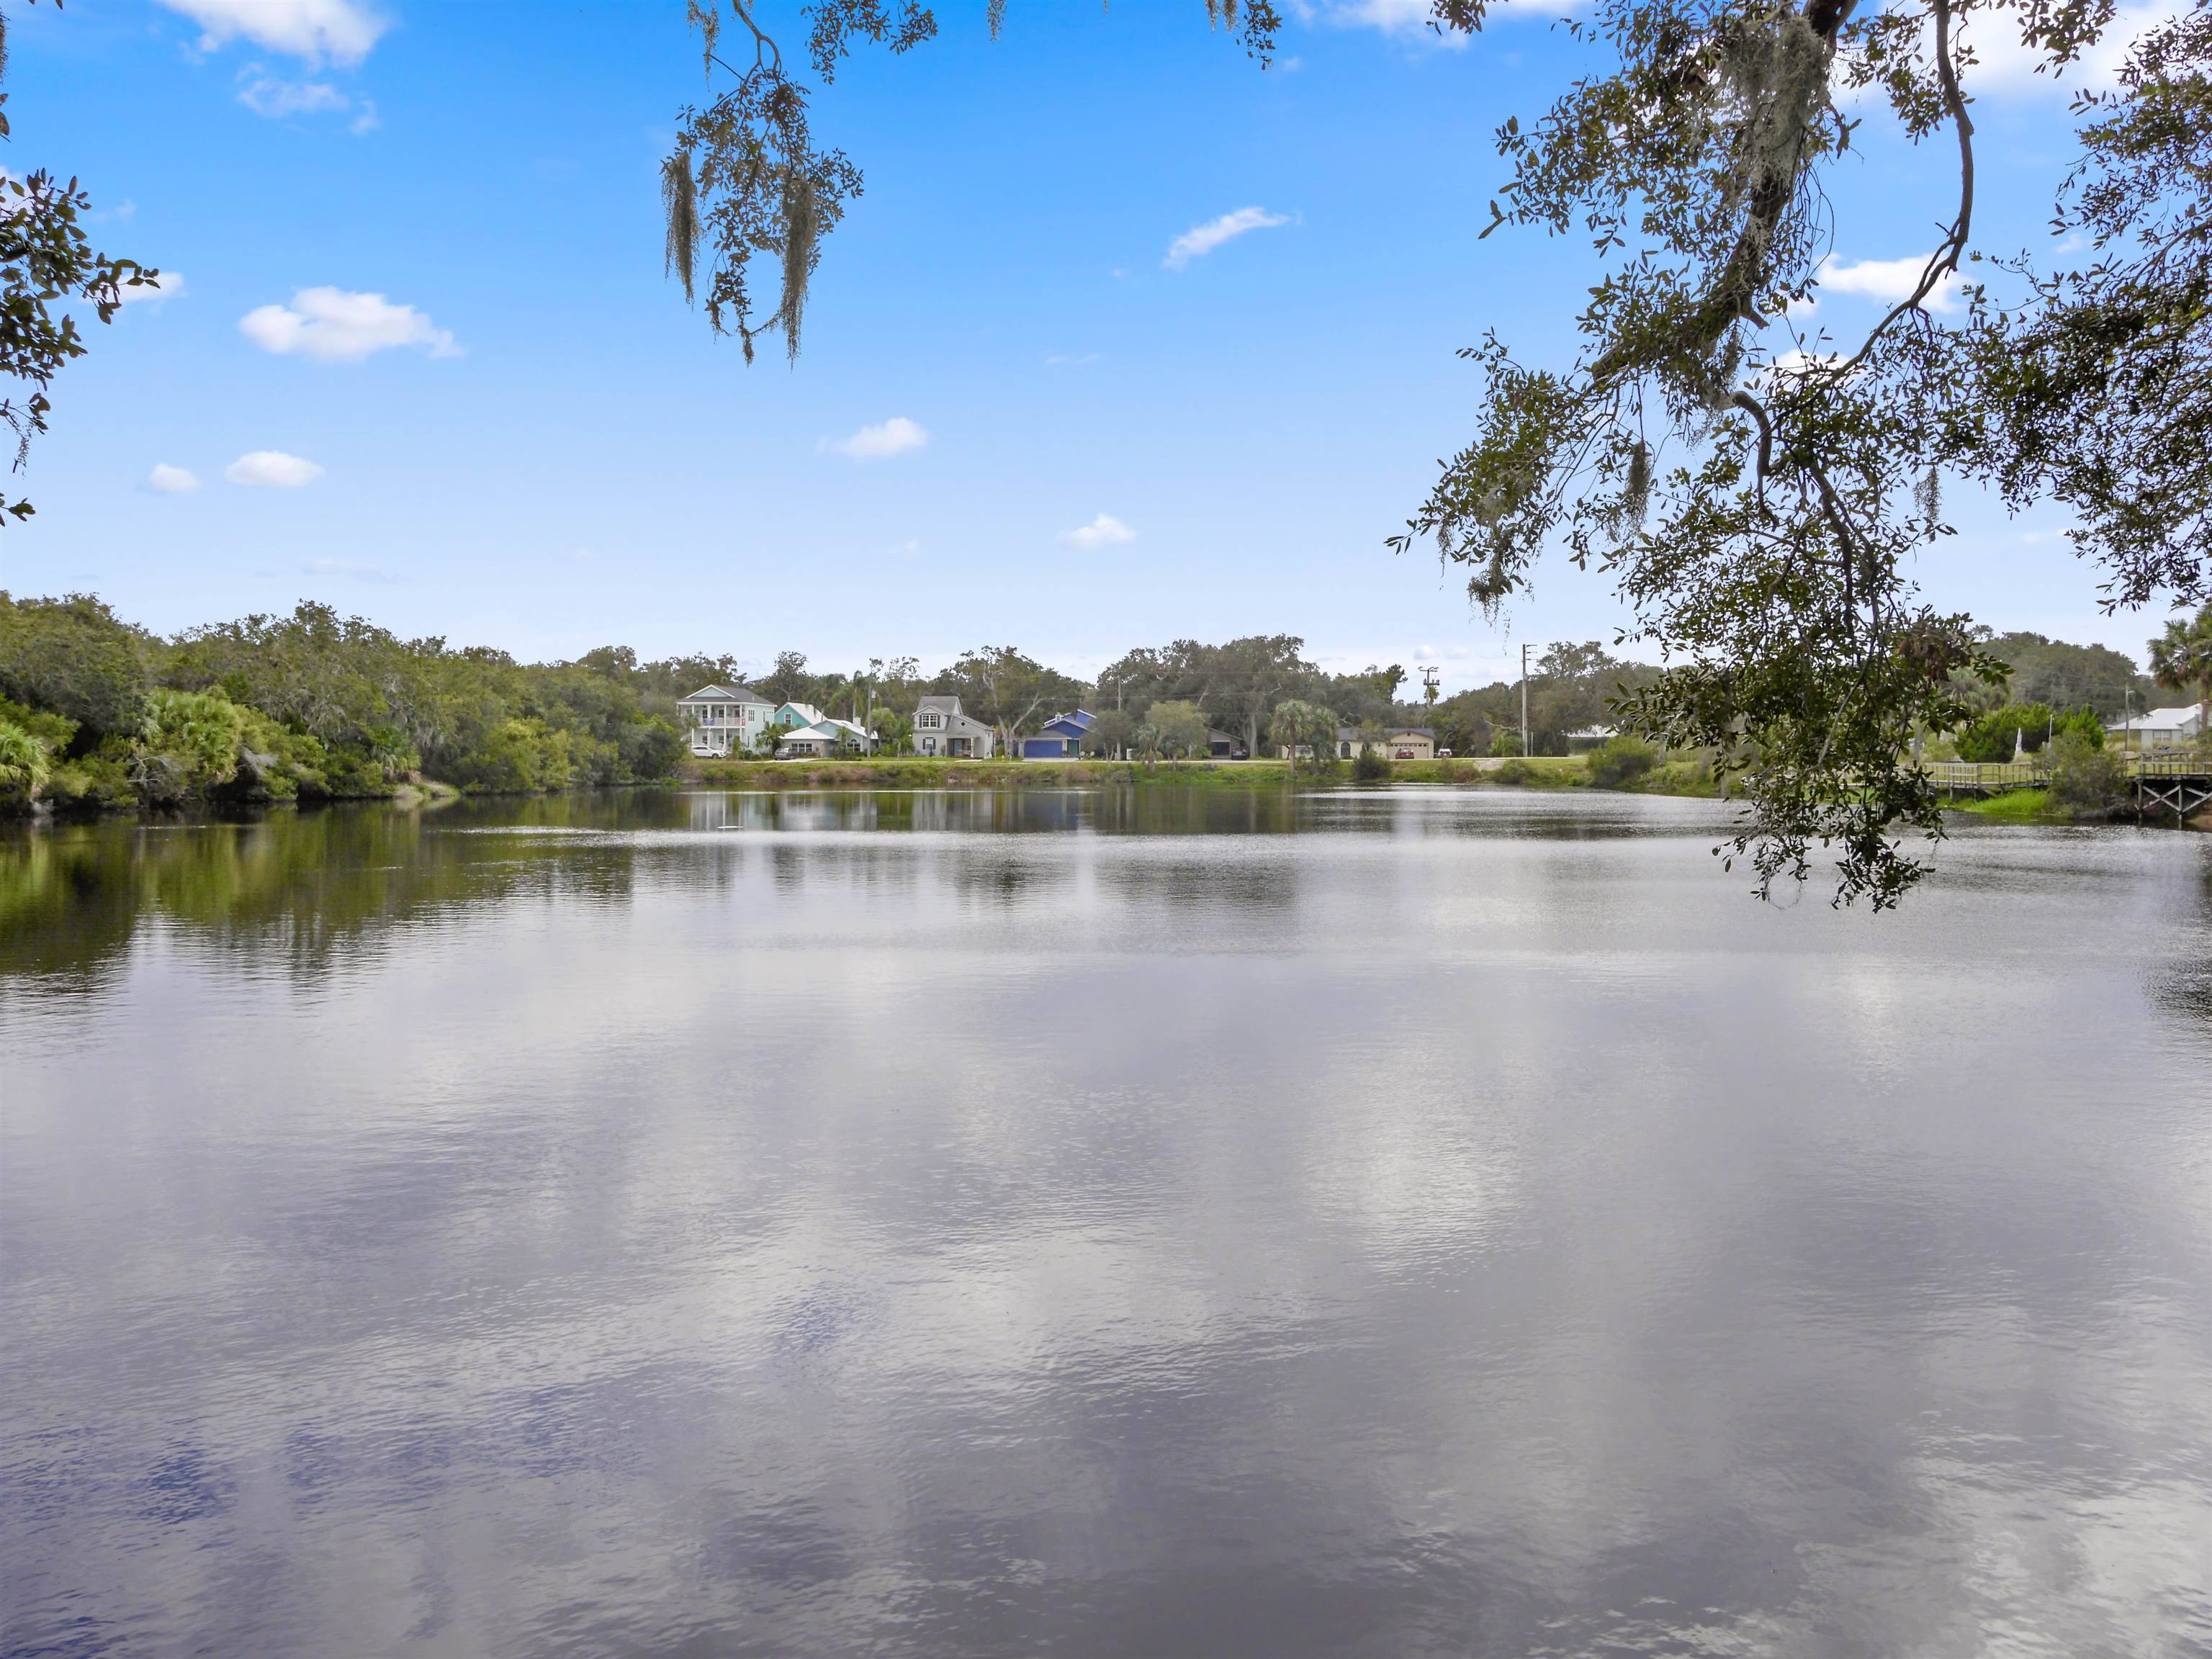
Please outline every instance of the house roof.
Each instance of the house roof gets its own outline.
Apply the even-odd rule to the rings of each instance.
[[[1043,723],[1043,729],[1049,731],[1055,727],[1071,728],[1079,735],[1086,733],[1095,722],[1095,716],[1079,708],[1072,712],[1056,714]]]
[[[833,740],[848,735],[872,742],[874,735],[854,722],[841,718],[826,716],[808,725],[782,729],[778,733],[779,741],[817,739]]]
[[[769,701],[746,687],[728,688],[712,684],[678,700],[679,705],[702,702],[732,702],[775,707]]]
[[[2176,728],[2197,720],[2200,707],[2194,704],[2159,708],[2107,726],[2107,731],[2124,732]]]
[[[963,714],[959,696],[951,695],[927,695],[919,700],[916,709],[927,708],[955,714]]]

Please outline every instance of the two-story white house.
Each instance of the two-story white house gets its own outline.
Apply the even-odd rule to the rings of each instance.
[[[957,696],[925,696],[920,700],[913,721],[913,741],[916,752],[921,756],[965,758],[988,758],[995,752],[996,735],[990,726],[965,714]]]
[[[777,711],[776,704],[746,688],[710,685],[678,700],[678,706],[685,726],[691,753],[701,757],[720,757],[755,752]]]

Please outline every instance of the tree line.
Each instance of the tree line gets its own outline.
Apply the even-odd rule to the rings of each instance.
[[[161,635],[127,622],[94,596],[17,599],[0,592],[0,799],[18,812],[38,801],[61,811],[156,809],[201,803],[384,797],[413,777],[484,793],[656,782],[677,775],[686,755],[678,699],[710,684],[748,685],[763,696],[854,719],[878,733],[890,753],[910,751],[914,712],[924,696],[951,695],[999,733],[1002,750],[1055,714],[1082,708],[1095,715],[1085,750],[1107,757],[1206,756],[1224,737],[1232,754],[1261,755],[1288,744],[1325,753],[1340,727],[1378,738],[1391,727],[1428,727],[1439,747],[1462,755],[1521,754],[1524,695],[1531,753],[1565,754],[1571,732],[1609,723],[1661,671],[1612,655],[1600,641],[1550,645],[1528,676],[1436,697],[1395,663],[1334,673],[1310,659],[1298,635],[1254,635],[1212,644],[1188,639],[1129,650],[1091,679],[1052,667],[1008,645],[969,650],[932,673],[914,656],[875,659],[848,671],[817,668],[799,651],[780,652],[766,672],[750,673],[729,653],[641,660],[629,647],[605,646],[565,662],[525,664],[490,647],[453,647],[442,636],[410,640],[319,603]],[[2149,707],[2158,688],[2122,653],[2017,632],[1984,640],[1985,653],[2011,665],[2008,697],[1982,693],[1974,716],[1948,736],[1963,757],[2002,758],[2071,730],[2092,740],[2127,708]],[[2157,641],[2164,683],[2187,666]]]

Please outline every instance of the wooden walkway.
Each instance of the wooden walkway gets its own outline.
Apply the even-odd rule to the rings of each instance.
[[[2181,823],[2212,804],[2212,759],[2185,756],[2132,757],[2125,762],[2138,814],[2145,816],[2172,814]],[[1922,769],[1945,793],[1984,797],[2047,785],[2048,769],[2039,762],[1989,763],[1930,762]]]

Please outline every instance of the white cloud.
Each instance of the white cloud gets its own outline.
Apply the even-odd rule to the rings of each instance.
[[[1214,220],[1194,226],[1172,242],[1163,263],[1164,268],[1175,270],[1183,270],[1193,258],[1203,257],[1226,242],[1255,229],[1275,227],[1288,222],[1287,216],[1268,214],[1261,206],[1248,206],[1223,215]]]
[[[159,302],[181,295],[185,289],[182,274],[173,270],[163,270],[136,286],[125,285],[118,289],[122,301],[125,307]]]
[[[201,488],[198,478],[187,469],[166,463],[159,463],[153,467],[146,480],[147,486],[154,491],[167,494],[191,493]]]
[[[1458,30],[1431,28],[1434,0],[1293,0],[1294,7],[1308,21],[1316,20],[1336,27],[1370,27],[1395,39],[1421,42],[1453,50],[1464,50],[1473,42],[1470,35]],[[1578,9],[1574,0],[1498,0],[1492,12],[1501,15],[1566,16]]]
[[[200,48],[211,52],[240,37],[264,49],[298,58],[313,65],[327,59],[345,64],[362,61],[389,26],[387,21],[356,0],[160,0],[161,3],[198,23],[203,30]]]
[[[1863,260],[1850,264],[1838,263],[1832,256],[1823,261],[1816,275],[1821,289],[1832,293],[1856,294],[1894,304],[1907,299],[1917,287],[1929,259],[1927,254],[1917,254],[1889,260]],[[1922,304],[1929,312],[1948,313],[1958,310],[1963,280],[1954,275],[1938,284]]]
[[[1060,539],[1080,549],[1090,550],[1105,546],[1126,544],[1136,539],[1137,532],[1122,521],[1102,511],[1090,524],[1061,532]]]
[[[226,469],[224,477],[233,483],[252,487],[293,489],[302,487],[323,475],[324,468],[310,460],[281,452],[264,450],[243,454]]]
[[[822,439],[817,447],[823,453],[838,453],[857,460],[884,459],[924,447],[930,438],[927,429],[905,416],[895,416],[879,423],[865,425],[848,437],[840,440]]]
[[[2122,3],[2098,41],[2060,76],[2036,73],[2045,55],[2028,47],[2020,37],[2017,15],[2009,9],[1975,14],[1960,26],[1961,42],[1972,47],[1976,62],[1961,77],[1969,94],[2051,94],[2070,96],[2077,88],[2107,89],[2114,85],[2133,46],[2143,34],[2187,13],[2187,0],[2138,0],[2138,3]]]
[[[461,356],[450,331],[436,328],[427,316],[410,306],[394,304],[380,294],[347,292],[328,285],[296,291],[289,307],[275,304],[260,306],[240,319],[240,331],[267,352],[302,355],[326,362],[358,362],[381,349],[424,345],[434,357]]]
[[[916,555],[921,550],[921,542],[917,538],[909,538],[893,546],[888,550],[890,556],[895,557],[906,557]]]

